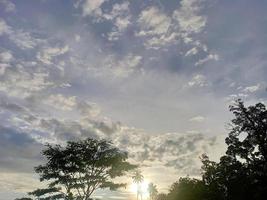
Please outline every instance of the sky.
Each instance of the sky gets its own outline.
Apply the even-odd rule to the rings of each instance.
[[[267,52],[267,2],[263,0],[104,0],[15,0],[0,0],[0,200],[10,200],[24,195],[40,186],[37,175],[33,171],[33,167],[45,161],[40,152],[46,142],[64,144],[67,140],[82,139],[89,137],[111,140],[114,145],[129,152],[129,161],[139,164],[146,180],[155,183],[160,191],[166,191],[169,186],[183,176],[199,177],[201,164],[199,158],[200,154],[207,153],[212,160],[217,160],[225,151],[224,139],[229,131],[229,122],[233,117],[227,108],[236,99],[240,98],[248,105],[258,102],[266,102]],[[107,199],[131,199],[132,192],[127,189],[116,192],[97,191],[95,195]]]

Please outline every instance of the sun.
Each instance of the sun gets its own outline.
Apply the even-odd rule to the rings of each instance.
[[[138,188],[139,190],[142,194],[143,199],[148,199],[149,195],[148,187],[149,183],[147,180],[143,180],[142,182],[138,184],[139,183],[132,183],[130,189],[131,192],[136,193],[138,192]]]

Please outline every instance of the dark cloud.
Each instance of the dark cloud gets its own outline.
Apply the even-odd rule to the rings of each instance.
[[[34,167],[41,163],[42,159],[40,153],[43,145],[36,141],[26,133],[15,129],[6,127],[0,126],[0,172],[23,172],[32,173]]]

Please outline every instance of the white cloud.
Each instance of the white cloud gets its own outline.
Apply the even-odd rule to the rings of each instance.
[[[5,52],[1,52],[0,55],[0,75],[3,75],[8,67],[10,67],[10,61],[14,60],[13,59],[13,56],[11,52],[9,51],[3,51]]]
[[[39,43],[43,41],[41,39],[37,39],[33,37],[32,37],[31,33],[25,31],[21,29],[15,30],[11,27],[2,19],[0,19],[0,36],[4,34],[8,34],[7,35],[11,41],[17,45],[20,48],[24,50],[25,49],[31,49],[37,46],[38,42]]]
[[[257,92],[260,88],[261,85],[259,84],[255,85],[254,85],[246,87],[242,90],[245,92],[252,93]]]
[[[109,12],[111,13],[106,13],[102,16],[106,19],[109,20],[114,20],[115,18],[124,16],[125,17],[129,17],[130,12],[129,7],[130,3],[126,1],[122,3],[121,4],[117,3],[114,4],[111,11]]]
[[[106,13],[102,16],[107,20],[111,20],[113,22],[113,26],[112,31],[107,34],[108,36],[108,40],[112,41],[117,40],[118,40],[120,36],[121,36],[131,23],[131,16],[129,8],[129,2],[124,2],[120,4],[117,4],[119,3],[114,4],[110,13]]]
[[[172,20],[157,8],[156,7],[152,7],[150,8],[142,11],[138,19],[138,22],[140,26],[141,30],[138,34],[139,36],[152,35],[159,35],[167,33],[168,30],[170,26],[171,21]]]
[[[23,69],[19,69],[16,71],[11,70],[7,70],[6,69],[4,78],[0,83],[0,91],[4,92],[9,96],[15,96],[20,98],[24,98],[27,97],[33,93],[43,90],[53,85],[53,83],[47,80],[48,76],[48,74],[39,72],[34,73],[30,73],[26,71]]]
[[[121,31],[125,30],[128,26],[130,23],[130,18],[128,17],[122,18],[124,17],[118,17],[117,19],[116,17],[115,24],[117,28],[118,26],[118,30]]]
[[[189,121],[194,122],[203,122],[205,119],[206,118],[200,115],[197,116],[193,117],[190,119],[189,120]]]
[[[76,106],[77,102],[76,101],[76,96],[66,97],[61,94],[53,94],[55,95],[50,95],[46,100],[45,98],[44,103],[50,106],[54,107],[58,109],[67,110],[71,110]]]
[[[10,40],[16,44],[16,45],[22,49],[31,49],[35,47],[39,41],[38,39],[33,38],[29,32],[26,32],[22,30],[20,30],[12,31],[14,30],[10,31],[9,36]]]
[[[234,94],[228,95],[228,96],[224,98],[228,105],[229,104],[234,104],[237,99],[243,99],[243,100],[247,98],[248,96],[248,94],[242,93],[237,93],[239,94]]]
[[[204,2],[203,1],[193,0],[182,0],[180,3],[181,7],[179,9],[175,10],[173,14],[173,18],[178,21],[179,27],[183,33],[187,36],[193,33],[198,33],[202,31],[206,24],[206,17],[199,15],[198,13],[201,9],[200,2]]]
[[[170,16],[157,8],[153,6],[143,10],[139,16],[138,21],[140,31],[135,35],[145,38],[145,46],[148,48],[158,49],[163,46],[168,45],[172,45],[177,44],[182,41],[186,44],[193,46],[189,51],[184,54],[187,56],[194,55],[198,52],[196,48],[199,48],[206,52],[207,52],[207,48],[205,44],[201,44],[201,42],[197,40],[198,34],[202,32],[206,25],[207,19],[205,15],[199,14],[205,5],[205,1],[191,0],[181,0],[180,3],[180,7],[173,11],[173,12]]]
[[[207,80],[205,76],[200,74],[198,74],[194,76],[188,83],[189,86],[192,87],[204,87],[208,85],[208,84]]]
[[[52,60],[53,58],[66,53],[69,51],[69,47],[66,45],[63,47],[51,47],[45,48],[41,51],[43,52],[38,52],[37,57],[37,59],[45,64],[52,64]]]
[[[195,63],[195,66],[203,65],[205,63],[212,60],[217,61],[219,60],[219,56],[216,54],[209,54],[208,56],[204,58],[199,60],[199,61]]]
[[[108,40],[113,41],[118,40],[123,33],[131,23],[130,21],[130,17],[128,16],[126,17],[118,17],[115,19],[114,26],[115,26],[111,32],[107,34],[108,38]]]
[[[102,15],[102,11],[101,6],[105,1],[106,0],[85,0],[84,4],[82,6],[83,16],[88,16],[86,15],[95,16],[100,16]]]
[[[10,28],[3,19],[0,18],[0,36],[4,34],[4,33],[8,33],[10,29]]]
[[[199,52],[198,51],[196,47],[194,47],[192,48],[186,52],[185,56],[188,56],[195,55]]]
[[[4,51],[6,52],[1,52],[0,55],[0,62],[9,63],[11,60],[12,62],[13,57],[12,53],[9,51]]]
[[[137,36],[146,38],[145,46],[148,48],[152,48],[157,49],[162,46],[169,44],[175,40],[177,36],[178,35],[174,32],[170,31],[171,25],[171,18],[161,11],[156,7],[150,7],[149,9],[143,10],[139,16],[138,20],[138,24],[140,28],[140,31],[136,33]]]

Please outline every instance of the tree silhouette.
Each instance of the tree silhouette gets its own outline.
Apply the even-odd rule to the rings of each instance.
[[[230,106],[230,111],[234,113],[235,118],[230,123],[231,131],[225,141],[228,147],[227,148],[226,155],[222,156],[219,163],[211,162],[205,155],[202,159],[203,165],[203,180],[209,188],[210,194],[209,196],[216,196],[216,199],[237,200],[247,200],[245,199],[254,200],[262,200],[266,198],[267,194],[267,113],[265,105],[261,103],[259,103],[254,106],[245,107],[243,102],[241,100],[237,100],[235,104]],[[221,194],[219,198],[217,194]]]
[[[168,195],[164,193],[161,193],[157,195],[156,200],[168,200]]]
[[[218,162],[210,161],[207,155],[203,154],[201,158],[202,164],[202,180],[186,178],[182,178],[177,182],[173,183],[167,195],[157,196],[157,200],[179,200],[177,199],[186,200],[262,200],[266,199],[267,193],[267,113],[265,105],[261,103],[259,103],[253,106],[245,107],[243,102],[241,100],[237,100],[235,104],[230,106],[230,111],[234,113],[234,118],[230,124],[230,132],[225,141],[227,145],[227,149],[226,154],[222,156]]]
[[[149,195],[151,200],[154,200],[156,197],[158,193],[157,186],[155,184],[151,183],[149,183],[148,188]]]
[[[141,186],[142,181],[143,183],[144,178],[142,174],[141,175],[141,171],[137,170],[133,173],[135,174],[132,176],[133,181],[137,186],[137,200],[138,200],[140,195],[141,200],[142,200],[142,194],[143,192]]]
[[[40,176],[40,181],[49,181],[49,185],[48,188],[42,189],[38,189],[30,193],[29,194],[39,199],[52,199],[79,200],[89,200],[94,191],[99,188],[108,188],[113,190],[126,185],[123,183],[116,183],[112,181],[112,179],[124,175],[128,171],[136,168],[136,166],[131,164],[127,161],[128,156],[126,152],[124,152],[113,146],[110,142],[88,138],[87,140],[73,141],[69,141],[65,147],[58,145],[53,146],[48,144],[42,153],[47,158],[47,163],[36,167],[35,170]]]
[[[203,181],[196,179],[192,179],[188,177],[184,177],[186,178],[180,178],[178,182],[173,183],[170,189],[168,196],[168,200],[175,200],[179,199],[184,200],[206,200],[207,198],[207,192],[206,187],[203,182]]]

